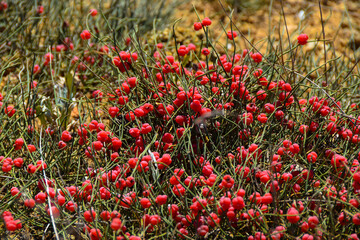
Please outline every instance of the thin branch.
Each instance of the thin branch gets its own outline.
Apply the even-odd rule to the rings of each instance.
[[[55,222],[54,217],[52,212],[51,203],[50,197],[49,188],[45,171],[44,166],[43,156],[42,151],[42,140],[41,136],[42,132],[42,127],[40,131],[39,144],[39,148],[40,158],[42,162],[42,166],[43,170],[42,170],[45,181],[47,196],[48,200],[48,204],[50,215],[51,220],[53,227],[56,239],[59,240],[59,238]]]
[[[327,60],[327,56],[326,45],[324,25],[322,13],[322,10],[320,0],[319,1],[319,5],[321,20],[322,30],[323,38],[324,50],[325,66],[324,64],[325,72],[325,76],[326,86],[328,85],[327,70],[327,64],[326,66]]]

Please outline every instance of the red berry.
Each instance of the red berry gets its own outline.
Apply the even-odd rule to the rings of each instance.
[[[60,212],[58,208],[54,206],[51,206],[51,213],[50,211],[49,207],[47,210],[47,214],[50,216],[52,213],[52,215],[54,218],[58,218],[60,216]]]
[[[83,215],[84,215],[85,220],[88,222],[93,222],[95,220],[96,216],[96,212],[93,210],[87,210],[89,211],[85,211]]]
[[[96,141],[92,143],[93,148],[97,151],[99,151],[103,148],[103,144],[99,141]]]
[[[288,209],[287,213],[288,217],[287,215],[287,219],[290,223],[294,223],[293,224],[298,222],[300,219],[299,212],[294,208],[292,207]]]
[[[87,40],[91,38],[91,33],[87,30],[83,30],[81,34],[80,33],[80,37],[84,40]]]
[[[18,138],[18,140],[17,138],[14,144],[15,151],[16,150],[20,150],[24,144],[24,140],[22,138]]]
[[[236,38],[237,37],[237,33],[233,31],[228,31],[227,34],[228,39],[232,40]]]
[[[115,231],[119,230],[122,226],[122,223],[120,219],[118,218],[114,218],[112,221],[110,226],[112,230],[113,229]]]
[[[39,204],[45,203],[47,195],[46,193],[42,192],[38,193],[36,196],[35,194],[35,199],[36,203],[40,203]]]
[[[100,230],[98,229],[91,229],[90,232],[90,236],[91,240],[98,240],[102,239],[102,234]]]
[[[21,194],[18,188],[14,187],[12,187],[11,190],[11,195],[13,196],[17,195],[16,199],[17,198],[18,200],[21,196]]]
[[[302,232],[307,232],[309,228],[309,226],[307,222],[303,222],[300,227]]]
[[[158,195],[156,198],[155,202],[159,205],[163,205],[166,204],[167,200],[167,195]]]
[[[24,205],[29,208],[33,208],[35,205],[35,200],[33,199],[27,199],[24,201]]]
[[[110,116],[113,118],[115,118],[119,112],[119,108],[117,107],[110,107],[108,111]]]
[[[204,18],[202,21],[202,25],[205,26],[210,26],[212,22],[208,17]]]
[[[88,12],[90,12],[91,16],[93,16],[93,17],[97,15],[97,13],[98,13],[96,9],[92,9]]]
[[[355,225],[360,225],[360,213],[355,213],[357,214],[354,214],[352,221]]]
[[[307,160],[311,163],[315,163],[317,159],[318,154],[317,156],[316,152],[310,152],[307,156]]]
[[[22,158],[16,158],[17,159],[14,159],[13,163],[15,164],[13,165],[19,168],[23,166],[23,162],[24,162]]]
[[[194,25],[194,30],[197,31],[201,29],[202,28],[202,24],[199,22],[195,22]]]
[[[109,220],[111,216],[110,217],[110,212],[108,211],[104,211],[100,213],[100,217],[105,221],[108,221]]]
[[[210,50],[207,48],[203,48],[201,51],[202,54],[206,56],[210,54]]]
[[[63,131],[61,136],[61,140],[65,142],[69,142],[72,138],[71,134],[67,131]]]
[[[260,63],[262,60],[262,55],[259,53],[255,53],[251,55],[251,56],[255,63]]]
[[[151,204],[150,200],[146,198],[142,198],[140,201],[141,206],[146,209],[147,207],[148,209],[151,205]]]
[[[360,183],[360,172],[355,172],[357,173],[354,173],[353,177],[354,181]]]
[[[129,131],[130,135],[135,138],[139,137],[140,135],[140,130],[137,128],[131,128]]]
[[[305,45],[306,44],[308,39],[308,35],[304,34],[300,34],[297,38],[298,42],[298,44],[303,45]]]
[[[8,106],[7,109],[6,107],[4,112],[6,112],[4,113],[8,115],[8,117],[12,117],[15,113],[16,111],[14,107],[12,106]]]
[[[310,216],[308,219],[308,223],[309,227],[313,229],[314,228],[319,224],[319,221],[317,217],[315,216]]]

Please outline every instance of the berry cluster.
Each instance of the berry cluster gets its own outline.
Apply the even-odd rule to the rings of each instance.
[[[328,239],[340,236],[344,239],[359,239],[356,234],[360,228],[360,156],[359,149],[360,120],[356,104],[351,104],[344,113],[344,103],[316,88],[309,92],[309,86],[302,86],[303,78],[286,78],[269,59],[255,48],[224,52],[219,51],[210,44],[180,44],[174,48],[164,43],[142,48],[129,37],[122,46],[97,41],[99,32],[92,32],[90,28],[75,36],[67,37],[43,55],[40,63],[34,65],[30,72],[35,77],[29,81],[29,104],[22,108],[22,103],[3,101],[4,97],[0,94],[1,116],[12,135],[3,135],[7,151],[0,159],[2,173],[12,179],[19,179],[4,187],[11,199],[1,215],[7,231],[16,231],[22,228],[21,219],[39,217],[39,223],[47,224],[53,219],[60,230],[76,224],[82,229],[81,234],[93,240],[114,238],[135,240],[161,237],[170,239],[206,238],[273,239]],[[70,124],[66,124],[70,114],[58,116],[47,111],[43,100],[37,101],[35,97],[46,77],[60,75],[52,66],[60,66],[66,56],[66,69],[74,69],[74,75],[84,85],[92,85],[91,79],[98,79],[101,83],[85,93],[77,103],[83,112]],[[203,30],[207,38],[213,26],[209,17],[193,24],[195,31]],[[74,84],[66,74],[67,99],[70,103]],[[231,29],[226,32],[226,37],[235,43],[239,33]],[[308,36],[302,33],[297,39],[299,48],[308,43]],[[90,9],[89,16],[97,17],[97,9]],[[61,110],[66,112],[71,106],[66,102]],[[52,114],[55,120],[46,122],[46,117]],[[37,14],[43,14],[44,9],[39,7]],[[31,227],[32,221],[22,221]],[[61,105],[61,97],[54,103]],[[23,131],[16,127],[22,123]],[[7,9],[0,4],[0,11]]]

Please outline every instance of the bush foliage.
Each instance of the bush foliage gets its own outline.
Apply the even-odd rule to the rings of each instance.
[[[50,1],[42,6],[38,1],[13,1],[0,4],[1,32],[1,87],[0,180],[1,238],[10,239],[19,236],[29,239],[208,239],[359,239],[356,235],[360,230],[360,195],[359,142],[360,122],[358,96],[360,86],[357,64],[353,59],[343,59],[327,46],[324,54],[318,54],[317,48],[327,42],[301,32],[285,33],[276,41],[273,35],[258,43],[250,42],[232,21],[231,14],[223,11],[228,18],[222,24],[202,16],[190,28],[201,33],[201,37],[187,46],[177,43],[176,28],[182,22],[174,21],[171,41],[150,43],[141,34],[150,29],[156,34],[157,19],[165,18],[170,11],[168,1],[106,1],[96,9],[90,9],[82,2]],[[224,29],[225,47],[212,34],[215,28]],[[240,42],[247,45],[247,49],[240,49]],[[136,9],[143,4],[148,11]]]

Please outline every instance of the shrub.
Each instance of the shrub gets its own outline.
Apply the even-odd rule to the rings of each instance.
[[[7,49],[5,86],[0,97],[2,127],[0,135],[1,193],[3,200],[0,204],[1,214],[5,227],[1,229],[2,236],[19,235],[27,231],[35,238],[47,237],[105,239],[197,238],[282,239],[323,239],[343,238],[356,239],[359,228],[360,155],[358,146],[360,126],[359,104],[351,101],[351,95],[358,93],[360,84],[352,66],[345,60],[336,68],[328,68],[325,74],[321,65],[313,67],[315,49],[306,52],[302,49],[310,42],[316,42],[312,36],[296,38],[289,42],[281,41],[281,50],[272,49],[266,55],[251,42],[247,49],[239,49],[237,41],[245,38],[230,19],[230,29],[224,29],[224,38],[233,42],[232,49],[219,49],[212,37],[212,30],[218,24],[207,18],[199,19],[190,29],[203,32],[205,39],[187,46],[178,44],[175,35],[173,44],[148,45],[132,31],[126,43],[120,43],[112,35],[117,28],[96,29],[96,17],[105,23],[112,19],[99,8],[97,13],[89,12],[87,27],[67,28],[59,43],[36,51],[30,50],[34,45],[29,33],[22,40],[10,35],[12,42]],[[51,17],[41,24],[41,18],[28,19],[37,28],[51,29]],[[342,91],[332,89],[331,81],[343,78],[345,84],[337,85]],[[30,9],[17,10],[15,4],[4,10],[16,15]],[[48,46],[51,37],[34,36]],[[330,59],[327,64],[338,64],[339,58]],[[10,53],[18,54],[19,58],[11,61]],[[45,7],[35,14],[41,15],[49,8]],[[269,46],[275,42],[269,38]],[[3,16],[8,20],[13,16]],[[27,28],[20,31],[26,34]]]

